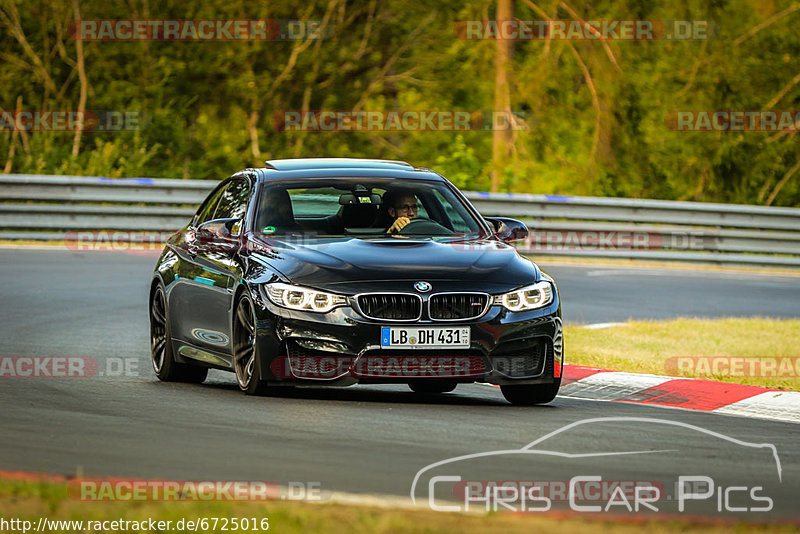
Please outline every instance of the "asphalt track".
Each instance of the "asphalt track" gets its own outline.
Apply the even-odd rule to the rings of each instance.
[[[711,475],[718,486],[765,484],[775,502],[772,511],[747,515],[749,519],[800,518],[796,503],[800,490],[800,426],[793,424],[622,403],[558,398],[549,406],[526,408],[508,406],[497,389],[479,385],[461,386],[451,395],[423,398],[400,386],[300,389],[286,397],[247,398],[238,391],[231,375],[214,371],[206,385],[164,384],[156,380],[149,365],[146,291],[155,257],[118,252],[85,252],[0,248],[0,336],[0,356],[89,356],[98,360],[100,373],[92,378],[0,378],[0,470],[140,478],[210,480],[269,480],[285,486],[290,482],[318,482],[323,490],[408,496],[416,472],[428,464],[464,454],[521,447],[572,422],[599,417],[630,417],[677,421],[746,442],[775,444],[782,468],[781,481],[776,484],[775,464],[769,459],[728,441],[713,440],[699,431],[643,421],[619,421],[579,426],[553,439],[556,450],[577,453],[668,450],[673,452],[601,458],[602,476],[622,480],[671,480],[679,474]],[[800,313],[800,277],[710,271],[559,265],[541,264],[560,284],[566,322],[596,323],[639,318],[746,316],[797,317]],[[576,467],[562,456],[539,456],[523,470],[507,456],[495,456],[463,471],[473,479],[565,480]],[[124,376],[109,376],[121,361],[129,366]],[[702,508],[706,515],[728,514]]]

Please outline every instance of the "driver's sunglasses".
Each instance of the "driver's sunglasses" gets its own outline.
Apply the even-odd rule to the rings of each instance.
[[[418,204],[404,204],[406,205],[397,206],[394,208],[398,211],[418,211]]]

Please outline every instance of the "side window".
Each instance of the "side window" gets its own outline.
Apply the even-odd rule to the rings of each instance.
[[[205,222],[212,220],[217,207],[218,202],[224,188],[219,188],[209,195],[198,211],[195,220],[195,226],[198,226]]]
[[[417,217],[432,218],[431,216],[426,209],[424,205],[424,203],[420,195],[419,194],[417,195],[418,201],[418,208]]]
[[[230,182],[223,192],[218,203],[214,217],[216,219],[231,218],[242,219],[245,215],[249,193],[249,189],[247,183],[243,180],[236,179]]]
[[[449,198],[444,197],[440,191],[434,190],[434,194],[436,198],[442,206],[449,221],[438,221],[456,232],[470,232],[475,230],[466,222],[470,218],[464,207],[460,204],[454,205]]]

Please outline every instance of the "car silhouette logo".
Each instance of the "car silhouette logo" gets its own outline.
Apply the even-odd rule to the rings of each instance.
[[[413,285],[415,289],[420,292],[426,292],[430,291],[432,286],[428,282],[422,281],[417,282]]]

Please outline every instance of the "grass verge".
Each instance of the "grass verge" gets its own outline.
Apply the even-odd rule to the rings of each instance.
[[[181,520],[191,520],[221,518],[255,518],[257,523],[266,518],[269,526],[268,531],[284,534],[303,533],[443,533],[476,534],[502,533],[506,534],[535,532],[545,534],[609,532],[613,534],[633,534],[645,530],[650,534],[682,532],[687,534],[735,532],[796,532],[796,524],[749,524],[726,521],[687,521],[675,519],[633,520],[586,519],[562,514],[471,514],[435,512],[427,510],[389,509],[378,507],[292,501],[274,501],[266,503],[200,502],[82,502],[68,496],[66,483],[43,480],[0,479],[0,517],[6,520],[20,519],[32,522],[34,531],[41,517],[53,520],[83,521],[85,526],[87,521],[143,521],[151,519],[176,523]],[[106,529],[102,532],[124,532],[130,530]],[[76,530],[63,529],[45,532],[72,532]],[[197,532],[221,531],[201,528]],[[251,527],[248,532],[265,532]]]
[[[567,363],[629,372],[698,378],[787,390],[800,391],[800,320],[786,320],[757,318],[687,319],[663,321],[630,321],[617,326],[600,329],[588,329],[579,325],[565,325],[565,352]]]

